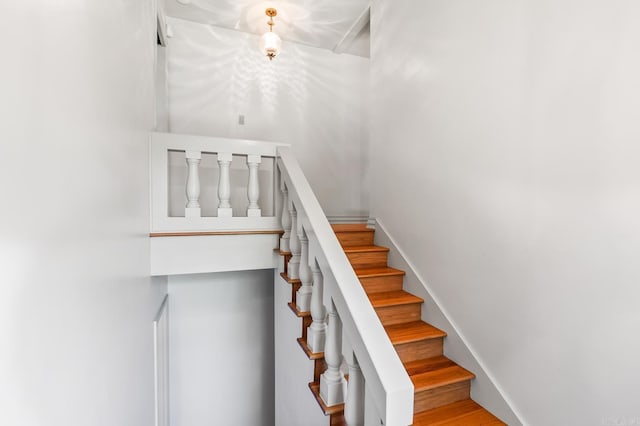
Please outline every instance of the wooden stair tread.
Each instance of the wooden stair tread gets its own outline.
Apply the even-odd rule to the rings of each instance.
[[[407,372],[410,376],[436,370],[447,367],[455,366],[457,364],[443,355],[435,357],[417,360],[403,363]]]
[[[279,274],[282,278],[290,284],[300,284],[301,282],[301,280],[299,278],[295,279],[289,278],[288,275],[283,272]]]
[[[309,359],[314,360],[319,359],[323,359],[324,357],[324,352],[313,352],[309,346],[304,338],[301,337],[296,340],[305,353]]]
[[[416,392],[422,391],[465,381],[475,378],[474,374],[456,364],[450,366],[412,375],[409,376],[412,381]]]
[[[288,305],[292,311],[296,314],[296,316],[301,318],[305,317],[309,317],[311,316],[311,312],[309,311],[299,311],[295,303],[291,302],[289,302]]]
[[[331,225],[334,232],[370,232],[372,233],[376,231],[372,228],[368,228],[366,224],[335,224]]]
[[[369,299],[374,308],[411,304],[418,303],[423,303],[423,299],[405,291],[401,290],[391,291],[379,292],[368,294]]]
[[[429,410],[417,413],[414,416],[413,426],[465,426],[472,425],[491,426],[506,425],[502,421],[483,408],[473,400],[469,399],[449,404]]]
[[[389,248],[380,246],[372,245],[365,246],[354,246],[344,247],[343,249],[346,254],[353,253],[358,253],[381,252],[389,252]]]
[[[414,321],[412,322],[390,325],[386,326],[385,329],[391,341],[395,345],[419,341],[428,339],[441,338],[446,336],[447,333],[422,321]]]
[[[366,278],[375,277],[392,276],[405,275],[405,271],[389,267],[374,267],[372,268],[355,268],[354,270],[356,274],[359,278]]]

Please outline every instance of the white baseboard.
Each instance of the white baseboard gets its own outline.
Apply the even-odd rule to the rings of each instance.
[[[332,224],[336,224],[357,223],[361,223],[365,224],[369,221],[369,216],[332,216],[328,215],[327,217],[328,221]]]

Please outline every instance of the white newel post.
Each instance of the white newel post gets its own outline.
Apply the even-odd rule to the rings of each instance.
[[[360,366],[354,353],[352,352],[347,358],[347,362],[349,370],[349,379],[347,387],[347,396],[345,404],[344,415],[347,425],[352,426],[364,426],[365,387],[365,383]]]
[[[315,259],[312,263],[312,270],[313,282],[310,309],[312,318],[312,322],[307,331],[307,343],[312,352],[317,353],[324,352],[325,348],[326,334],[326,309],[323,304],[323,277],[320,269]]]
[[[186,188],[187,203],[185,209],[185,217],[201,217],[201,210],[199,201],[200,191],[199,169],[199,165],[201,161],[201,151],[186,151],[185,155],[188,168],[188,174]]]
[[[328,315],[328,325],[327,338],[324,355],[327,366],[327,370],[321,375],[320,382],[320,395],[322,399],[327,406],[333,406],[344,402],[344,392],[345,380],[340,368],[342,360],[342,324],[332,300]]]
[[[300,254],[299,275],[301,283],[301,287],[297,290],[296,299],[297,309],[302,312],[308,312],[310,308],[312,293],[312,275],[308,257],[308,239],[303,226],[299,224],[298,229],[298,235],[300,243]]]
[[[217,159],[219,166],[219,177],[218,196],[219,200],[218,213],[218,217],[232,217],[232,208],[230,202],[231,193],[230,182],[230,165],[232,161],[232,153],[217,153]]]
[[[290,250],[292,255],[288,265],[288,277],[291,279],[298,279],[299,277],[300,254],[301,252],[300,242],[298,238],[297,229],[297,213],[295,207],[291,201],[290,206],[291,223],[290,242],[289,240]]]
[[[291,218],[289,210],[288,191],[283,178],[281,184],[281,189],[283,196],[283,203],[281,215],[281,222],[284,232],[280,240],[280,250],[283,252],[290,252],[289,242],[290,238],[291,222]]]
[[[247,164],[249,171],[249,177],[247,193],[249,204],[247,210],[247,217],[261,217],[261,210],[258,204],[259,196],[259,188],[258,169],[261,162],[261,155],[247,155]]]

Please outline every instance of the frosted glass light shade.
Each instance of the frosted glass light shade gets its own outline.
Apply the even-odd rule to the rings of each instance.
[[[279,53],[281,49],[282,41],[278,35],[273,32],[267,32],[261,37],[260,44],[260,48],[263,53],[271,60]]]

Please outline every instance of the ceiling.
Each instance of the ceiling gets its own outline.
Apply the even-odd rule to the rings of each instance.
[[[164,0],[166,15],[209,25],[260,35],[268,30],[267,22],[269,18],[265,14],[266,7],[275,7],[279,13],[274,19],[275,23],[274,30],[285,41],[293,42],[334,51],[338,53],[345,53],[369,57],[369,11],[370,0],[297,0],[269,1],[243,0]]]

